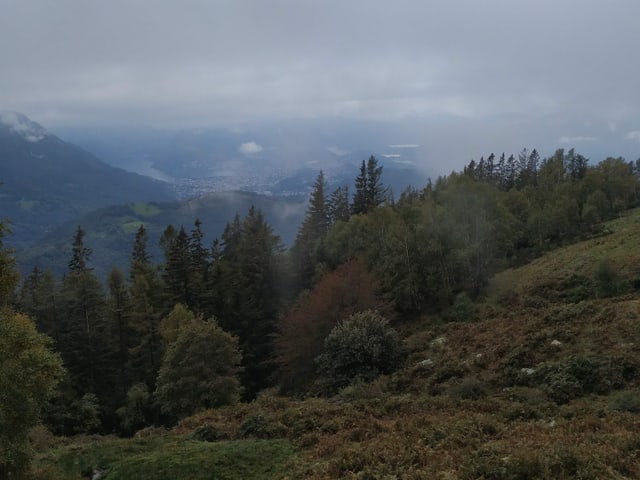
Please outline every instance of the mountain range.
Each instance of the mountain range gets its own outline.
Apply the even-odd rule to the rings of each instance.
[[[168,201],[174,197],[167,184],[111,166],[79,147],[62,140],[22,114],[10,112],[0,114],[0,209],[3,219],[8,219],[12,233],[10,240],[14,247],[19,248],[28,246],[59,225],[72,220],[97,208],[109,205],[143,201]]]

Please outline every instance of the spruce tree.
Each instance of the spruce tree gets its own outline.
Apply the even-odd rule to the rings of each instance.
[[[111,425],[110,416],[114,415],[117,401],[113,387],[117,381],[116,342],[110,327],[105,296],[102,285],[89,266],[91,250],[84,245],[84,233],[79,226],[74,237],[72,258],[69,263],[69,271],[62,281],[61,300],[60,330],[58,346],[69,373],[71,384],[78,398],[86,394],[95,395],[102,408],[107,425]]]
[[[164,289],[157,267],[150,263],[146,250],[146,234],[139,231],[134,244],[129,270],[131,279],[130,294],[130,309],[129,322],[133,340],[128,352],[128,370],[132,384],[145,383],[151,392],[155,386],[155,380],[162,356],[162,346],[159,331],[159,324],[162,313],[163,293]],[[174,228],[166,229],[163,237],[166,241],[173,236]]]
[[[216,313],[220,326],[238,337],[243,355],[245,398],[253,398],[259,390],[269,385],[272,368],[272,339],[280,303],[279,276],[279,256],[282,252],[279,237],[274,234],[271,226],[265,222],[262,212],[252,206],[245,218],[241,222],[238,216],[226,227],[222,237],[221,253],[215,264],[217,289],[211,291],[218,309]]]
[[[352,214],[363,214],[380,205],[385,201],[386,191],[381,182],[382,171],[383,167],[378,165],[377,159],[372,154],[367,162],[363,160],[360,169],[360,173],[355,181],[355,192],[351,209]]]
[[[193,294],[191,280],[191,260],[189,238],[185,230],[182,226],[167,252],[167,257],[163,275],[166,291],[166,306],[170,308],[177,303],[181,303],[191,308],[193,300]]]
[[[70,272],[76,272],[74,273],[90,270],[89,264],[92,253],[92,250],[84,245],[85,231],[79,226],[78,226],[75,233],[72,248],[72,257],[68,264]]]
[[[130,385],[130,376],[128,370],[128,365],[129,349],[132,347],[133,337],[130,325],[130,304],[129,289],[126,283],[124,274],[118,268],[114,267],[110,272],[107,281],[109,290],[108,303],[108,312],[112,334],[117,343],[115,348],[116,354],[118,376],[116,385],[121,397],[119,403],[123,402]]]
[[[190,273],[191,303],[190,308],[194,311],[200,313],[204,311],[207,301],[206,297],[207,293],[206,288],[208,281],[211,252],[203,246],[203,241],[202,222],[197,218],[188,240],[189,248]]]
[[[322,242],[329,228],[329,214],[327,200],[325,196],[326,183],[324,179],[324,173],[320,171],[314,186],[306,216],[301,226],[291,250],[291,255],[294,271],[294,280],[299,290],[310,288],[313,282],[317,265],[320,260]]]
[[[148,234],[144,224],[141,224],[139,228],[136,233],[132,253],[130,258],[133,265],[140,263],[149,263],[150,257],[147,251]]]
[[[354,215],[363,214],[367,212],[368,208],[368,197],[367,188],[368,184],[367,179],[367,171],[365,162],[363,159],[360,169],[360,173],[355,180],[355,191],[351,207],[351,213]]]
[[[348,186],[342,186],[333,191],[327,202],[327,207],[330,223],[333,224],[339,221],[347,222],[350,216],[349,199],[349,191]]]

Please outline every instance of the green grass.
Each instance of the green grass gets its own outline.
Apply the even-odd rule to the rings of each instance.
[[[140,226],[144,223],[138,220],[131,220],[133,221],[128,221],[122,224],[121,227],[123,233],[127,234],[131,234],[137,232],[140,227]]]
[[[153,217],[159,215],[162,211],[159,207],[153,204],[147,203],[136,203],[131,206],[133,212],[137,215],[147,218]]]
[[[600,262],[606,259],[614,266],[621,280],[627,284],[640,277],[640,208],[624,212],[620,217],[605,224],[603,235],[552,251],[524,266],[516,269],[508,269],[494,276],[486,292],[489,301],[497,301],[510,295],[515,295],[519,297],[538,296],[551,300],[580,300],[580,295],[584,296],[589,294],[588,289],[596,287],[593,283],[594,274]],[[564,298],[560,299],[557,294],[565,294]]]
[[[27,212],[31,211],[40,205],[42,203],[38,200],[31,200],[21,199],[19,202],[19,207],[22,211],[26,211]]]
[[[37,469],[48,472],[47,478],[57,478],[74,479],[86,477],[96,470],[104,471],[103,480],[174,480],[180,478],[196,480],[264,480],[285,478],[288,464],[295,455],[295,450],[287,440],[247,440],[210,443],[170,436],[155,436],[144,439],[79,439],[72,444],[50,452],[39,460]]]

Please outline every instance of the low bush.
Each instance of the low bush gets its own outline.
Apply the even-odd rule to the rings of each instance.
[[[626,390],[615,393],[610,400],[608,407],[608,411],[619,412],[626,412],[636,414],[640,413],[640,393],[636,390]]]

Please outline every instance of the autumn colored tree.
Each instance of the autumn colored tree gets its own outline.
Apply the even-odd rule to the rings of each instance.
[[[356,312],[368,309],[390,310],[385,302],[378,296],[379,286],[377,279],[368,272],[362,260],[353,258],[333,271],[324,275],[307,295],[302,298],[279,318],[275,346],[275,354],[279,368],[281,389],[285,392],[301,392],[308,388],[316,376],[315,358],[322,352],[324,340],[334,326],[342,319]]]

